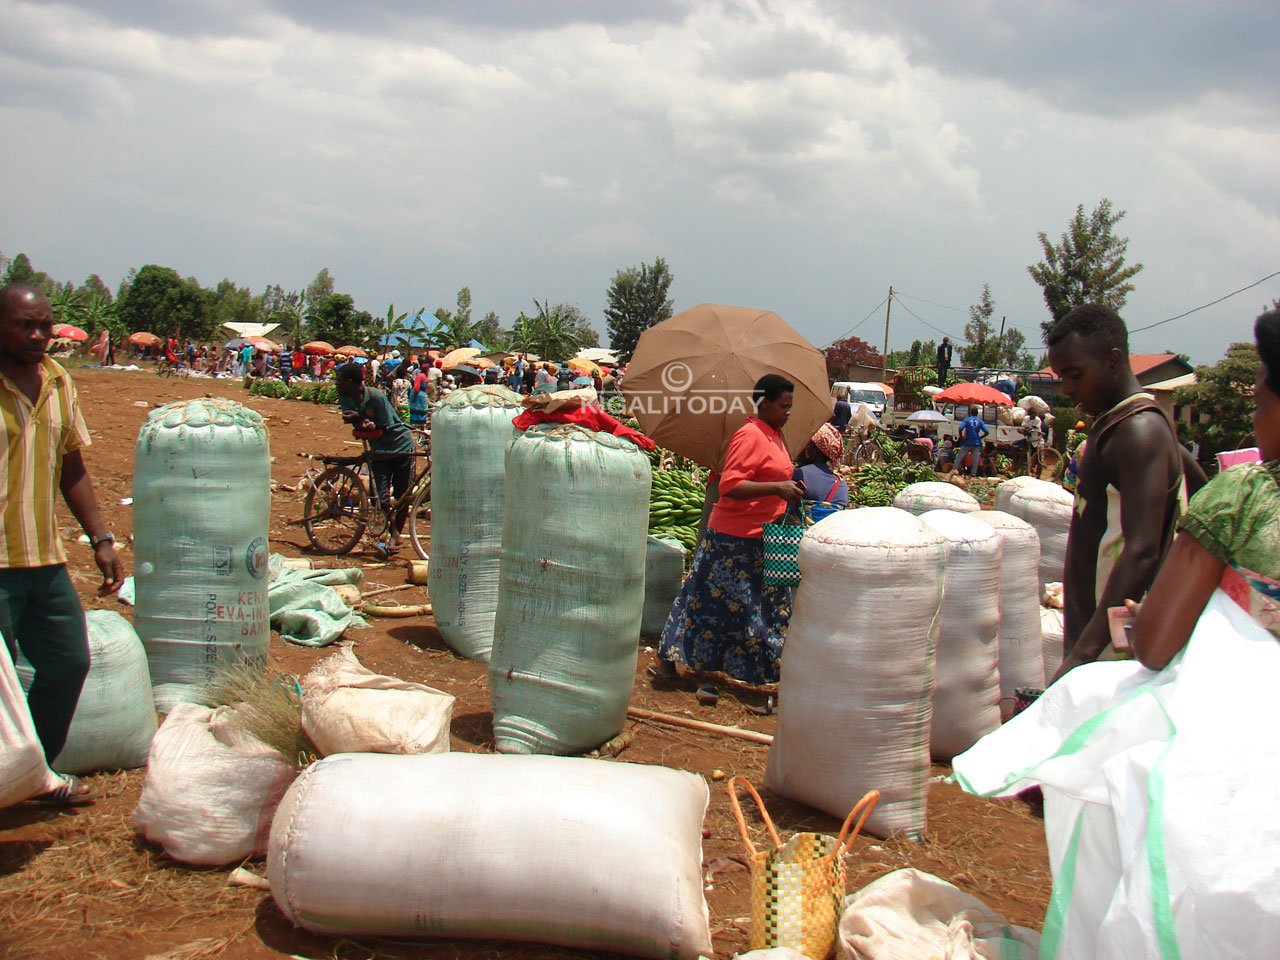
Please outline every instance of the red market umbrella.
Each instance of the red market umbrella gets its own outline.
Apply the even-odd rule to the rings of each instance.
[[[335,352],[335,348],[327,342],[323,341],[311,341],[303,345],[302,349],[303,353],[325,356],[331,355]]]
[[[62,323],[53,325],[53,336],[56,338],[63,338],[75,341],[84,341],[88,339],[88,333],[79,327],[70,324]]]
[[[1013,400],[1005,393],[985,384],[975,383],[958,383],[944,390],[932,399],[936,401],[963,404],[991,404],[1005,406],[1013,406]]]
[[[342,356],[356,358],[354,357],[367,358],[368,355],[366,351],[356,346],[343,346],[336,349],[334,353]]]
[[[248,342],[257,350],[268,353],[275,353],[280,351],[281,347],[273,342],[265,338],[249,338]]]

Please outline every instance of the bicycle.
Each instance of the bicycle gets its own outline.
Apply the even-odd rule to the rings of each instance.
[[[325,464],[325,469],[313,475],[309,470],[306,479],[308,487],[303,507],[303,527],[314,549],[321,554],[334,555],[349,553],[367,533],[379,541],[391,532],[391,518],[407,510],[406,523],[410,542],[416,555],[423,560],[429,559],[428,551],[431,502],[429,438],[427,434],[428,449],[408,454],[368,451],[356,456],[321,456],[312,458]],[[372,479],[371,464],[376,460],[407,456],[414,457],[414,472],[406,492],[383,510],[378,502]],[[418,460],[426,460],[426,468],[419,470]]]
[[[1053,479],[1063,459],[1062,454],[1047,444],[1041,444],[1034,447],[1027,443],[1023,451],[1023,456],[1019,458],[1020,473],[1039,479]]]
[[[843,464],[850,467],[858,467],[868,464],[882,462],[885,458],[884,452],[877,440],[876,434],[872,432],[860,438],[856,437],[846,437]]]

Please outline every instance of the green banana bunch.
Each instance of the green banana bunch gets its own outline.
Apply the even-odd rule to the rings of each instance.
[[[654,470],[652,484],[649,523],[649,534],[664,534],[675,539],[691,552],[696,548],[697,530],[705,500],[705,487],[694,479],[690,472],[675,470],[668,471]]]

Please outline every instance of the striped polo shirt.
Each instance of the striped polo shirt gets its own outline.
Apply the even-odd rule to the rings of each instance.
[[[0,514],[3,524],[0,534],[0,568],[28,568],[66,563],[66,556],[55,512],[64,455],[90,444],[90,437],[79,407],[75,386],[68,372],[47,356],[41,363],[42,382],[35,405],[7,376],[0,372],[0,475],[6,480],[0,492]]]

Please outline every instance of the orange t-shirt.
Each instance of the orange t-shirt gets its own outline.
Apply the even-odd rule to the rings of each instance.
[[[778,482],[792,479],[794,474],[792,460],[786,449],[780,432],[756,417],[750,417],[730,440],[719,482],[720,498],[712,509],[708,524],[714,531],[744,538],[760,538],[763,534],[763,524],[777,518],[785,509],[786,503],[781,497],[769,496],[747,499],[733,499],[724,496],[744,480],[764,482]]]

